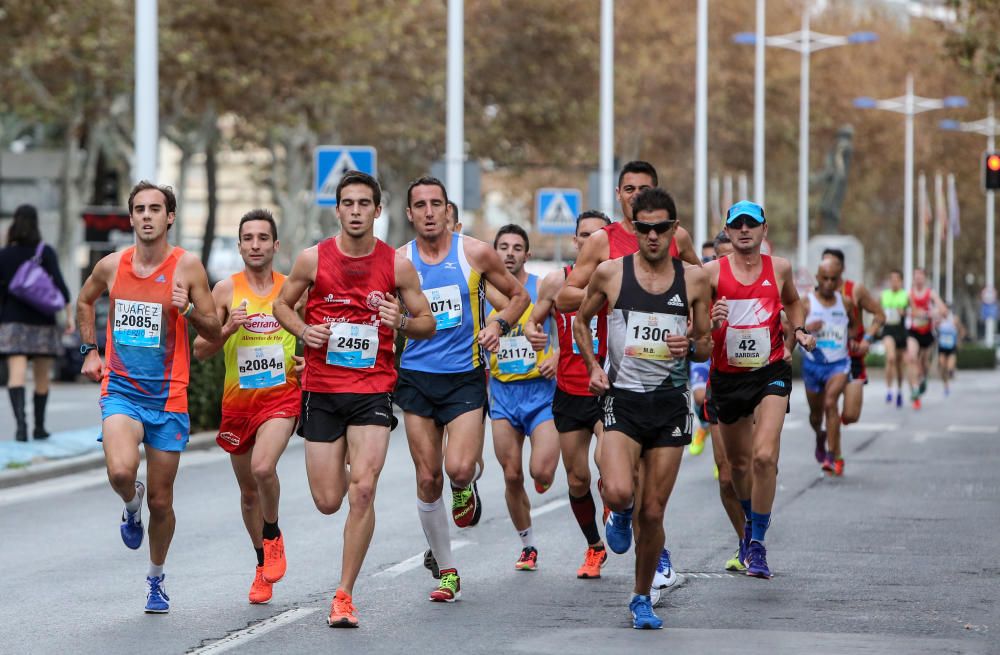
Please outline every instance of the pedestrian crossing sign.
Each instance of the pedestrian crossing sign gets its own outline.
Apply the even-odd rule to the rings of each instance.
[[[567,188],[545,188],[537,190],[536,199],[536,217],[538,230],[543,233],[564,234],[575,234],[576,218],[580,212],[581,200],[582,195],[580,190]]]
[[[357,170],[368,174],[377,177],[377,157],[375,148],[368,146],[326,145],[316,147],[314,151],[314,187],[316,204],[320,206],[336,206],[336,187],[347,170]]]

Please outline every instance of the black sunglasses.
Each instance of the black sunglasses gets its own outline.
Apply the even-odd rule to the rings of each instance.
[[[753,217],[745,215],[740,215],[727,222],[727,227],[737,229],[741,229],[745,226],[752,229],[761,226],[763,222]]]
[[[633,220],[633,223],[638,234],[647,234],[654,230],[658,234],[663,234],[673,228],[677,222],[676,220],[670,221],[664,221],[656,223],[651,223]]]

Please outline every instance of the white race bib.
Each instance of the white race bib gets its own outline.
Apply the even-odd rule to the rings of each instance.
[[[624,355],[628,357],[660,361],[669,361],[673,359],[669,351],[666,341],[666,337],[671,334],[685,335],[687,331],[687,317],[674,314],[650,313],[630,311],[628,317]]]
[[[443,287],[423,290],[427,298],[436,322],[436,327],[438,331],[458,327],[462,322],[463,313],[462,294],[458,285],[451,285]]]
[[[537,355],[524,335],[511,337],[501,337],[497,357],[498,370],[502,374],[527,374],[533,370],[537,361]]]
[[[845,348],[846,341],[847,325],[832,325],[824,322],[816,337],[816,347],[822,350],[831,352]]]
[[[766,327],[747,328],[743,329],[727,327],[726,336],[726,348],[729,365],[742,368],[759,368],[768,363],[771,353],[770,330]]]
[[[594,316],[591,320],[590,326],[592,338],[593,350],[594,355],[599,353],[598,326],[598,317]],[[574,336],[572,339],[572,350],[574,354],[580,354],[579,347]],[[571,317],[570,334],[573,335],[573,326],[575,322],[575,315]]]
[[[378,328],[371,325],[355,324],[342,322],[330,324],[331,332],[328,342],[327,356],[326,360],[327,364],[353,368],[372,368],[375,364],[379,343]]]
[[[900,310],[895,308],[885,308],[884,311],[886,317],[885,324],[888,325],[899,325],[902,321]]]
[[[113,329],[113,337],[116,344],[122,345],[153,348],[159,347],[160,342],[162,315],[162,305],[158,303],[115,299],[115,307]]]
[[[283,385],[286,381],[284,348],[280,345],[237,347],[237,360],[239,376],[239,385],[241,389],[261,389]]]

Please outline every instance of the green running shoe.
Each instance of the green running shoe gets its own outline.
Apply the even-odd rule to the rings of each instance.
[[[736,571],[740,572],[745,571],[746,567],[739,559],[739,549],[734,553],[733,557],[728,560],[725,565],[725,570],[730,571]]]

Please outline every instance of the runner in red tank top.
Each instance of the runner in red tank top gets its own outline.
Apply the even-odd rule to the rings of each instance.
[[[720,423],[720,431],[731,467],[734,488],[745,515],[744,538],[741,542],[740,557],[752,577],[771,578],[763,543],[775,494],[780,435],[791,389],[791,369],[786,359],[780,314],[783,308],[792,324],[796,341],[811,351],[816,341],[803,327],[803,309],[793,282],[791,267],[787,260],[760,254],[760,247],[768,232],[763,209],[754,203],[742,200],[727,211],[726,232],[733,244],[736,253],[704,265],[710,277],[715,303],[712,310],[714,344],[710,384]]]
[[[589,375],[572,334],[575,312],[562,313],[554,309],[554,298],[573,268],[569,266],[547,275],[540,284],[536,303],[528,322],[535,329],[525,330],[537,351],[545,348],[547,340],[541,324],[550,318],[555,321],[558,335],[559,355],[556,390],[552,406],[554,420],[559,436],[562,459],[566,471],[571,508],[587,542],[584,564],[577,571],[578,578],[598,578],[607,555],[596,521],[596,506],[590,490],[591,482],[589,452],[592,435],[601,438],[603,413],[599,399],[588,391]],[[585,240],[609,224],[611,220],[600,211],[587,211],[577,217],[573,246],[578,254]],[[594,352],[603,363],[604,354],[601,345],[606,344],[607,317],[602,314],[593,318],[592,325]]]
[[[932,351],[935,341],[933,329],[934,321],[941,316],[945,304],[937,293],[927,285],[926,272],[918,267],[913,274],[913,286],[909,293],[909,311],[907,327],[907,348],[906,355],[907,375],[914,409],[921,409],[921,396],[926,390],[928,373]]]
[[[342,570],[328,620],[330,627],[357,627],[358,621],[352,598],[353,588],[368,548],[375,521],[374,500],[378,477],[385,460],[390,432],[397,422],[393,416],[391,392],[396,380],[393,351],[394,329],[411,339],[426,339],[435,333],[435,322],[412,263],[373,236],[374,221],[381,212],[381,190],[374,178],[358,171],[348,171],[337,186],[337,213],[342,233],[300,253],[272,309],[281,325],[305,342],[305,365],[299,434],[306,439],[306,468],[314,503],[323,514],[334,514],[340,507],[346,490],[351,510],[345,522]],[[304,322],[294,310],[297,300],[308,290]],[[349,448],[351,453],[349,474],[344,466]],[[403,315],[397,291],[410,315]]]

